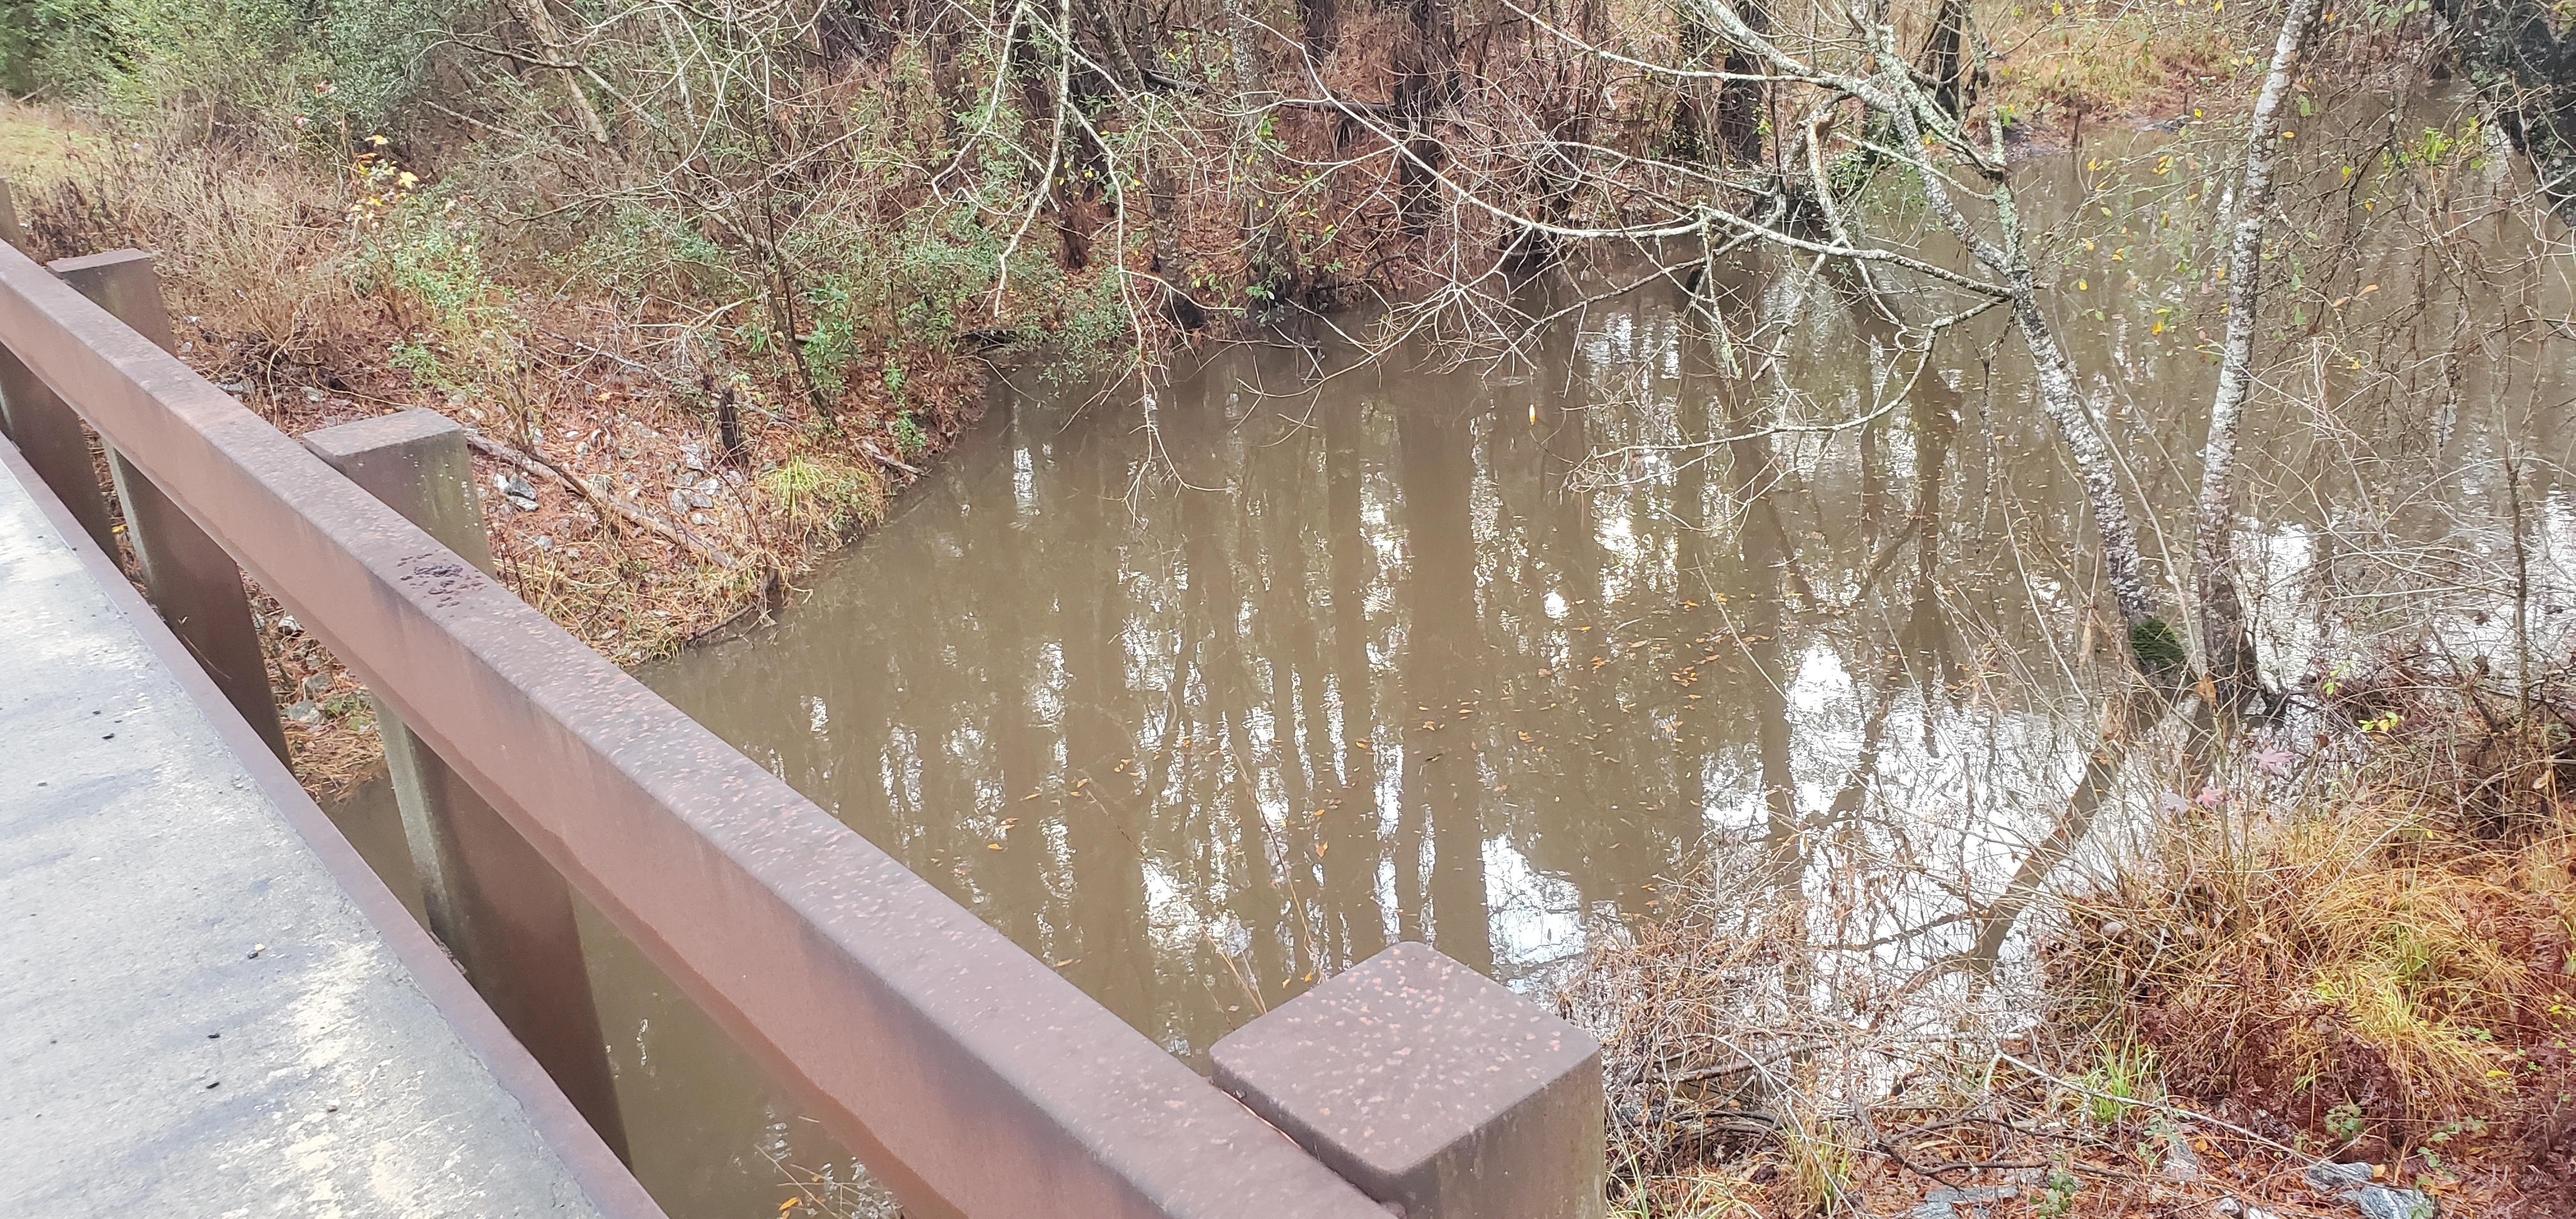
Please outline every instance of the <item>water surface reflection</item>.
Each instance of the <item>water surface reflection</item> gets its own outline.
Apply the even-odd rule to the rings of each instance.
[[[1830,461],[1782,459],[1767,436],[1656,459],[1652,477],[1577,477],[1595,452],[1653,442],[1662,420],[1606,404],[1596,386],[1675,405],[1699,436],[1751,409],[1725,382],[1651,355],[1680,348],[1678,314],[1636,301],[1607,338],[1561,355],[1562,381],[1365,364],[1301,391],[1308,352],[1253,349],[1219,359],[1145,406],[1016,396],[878,533],[829,570],[781,625],[654,670],[654,687],[1184,1056],[1280,1000],[1397,939],[1421,939],[1509,983],[1535,978],[1580,952],[1589,917],[1651,910],[1656,880],[1713,834],[1773,842],[1795,859],[1818,834],[1838,833],[1914,863],[1886,870],[1872,904],[1889,919],[1992,865],[2018,827],[1983,825],[2004,792],[2062,787],[2063,728],[2050,714],[2049,627],[2082,609],[2076,580],[2026,582],[2008,564],[2072,549],[2049,470],[1984,522],[2014,531],[2018,547],[1945,541],[1950,448],[1966,398],[1939,377],[1917,382],[1925,428],[1872,427]],[[1908,821],[1882,840],[1857,817],[1864,803],[1904,807]],[[1860,929],[1897,940],[1929,930],[1888,925]]]
[[[1812,264],[1750,266],[1722,293],[1733,332],[1779,338],[1780,359],[1755,362],[1686,324],[1679,291],[1659,285],[1596,303],[1516,364],[1446,368],[1408,353],[1369,363],[1338,343],[1227,348],[1152,400],[1062,392],[1027,376],[997,387],[987,420],[879,529],[819,573],[780,624],[649,669],[647,683],[1175,1052],[1196,1060],[1224,1032],[1395,940],[1423,939],[1511,984],[1542,989],[1598,930],[1657,908],[1659,883],[1703,849],[1760,858],[1761,899],[1799,907],[1811,944],[1847,948],[1813,984],[1816,1001],[1853,1004],[1976,942],[1980,916],[2061,813],[2123,662],[2071,473],[2031,398],[2027,362],[1992,317],[1955,329],[1928,355],[1901,349],[1894,325]],[[2343,218],[2335,328],[2272,335],[2287,353],[2256,400],[2247,438],[2246,596],[2276,685],[2378,621],[2493,604],[2505,452],[2519,455],[2547,553],[2576,534],[2576,506],[2557,490],[2573,344],[2535,322],[2576,314],[2563,255],[2500,209],[2473,219],[2492,266],[2466,280],[2386,219]],[[2184,185],[2163,179],[2157,135],[2137,136],[2127,181],[2100,171],[2111,151],[2017,168],[2031,214],[2062,219],[2061,324],[2124,455],[2154,577],[2174,589],[2212,371],[2198,335],[2167,322],[2207,290],[2183,240],[2157,244]],[[641,1175],[675,1214],[774,1214],[788,1166],[852,1168],[686,1001],[595,919],[586,925]],[[2114,802],[2127,813],[2157,807],[2160,788]],[[2125,782],[2174,782],[2150,757]],[[2534,324],[2464,328],[2472,314]]]

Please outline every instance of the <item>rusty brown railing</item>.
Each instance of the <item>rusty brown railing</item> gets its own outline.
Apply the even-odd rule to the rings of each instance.
[[[103,499],[80,423],[108,445],[136,550],[191,581],[146,590],[220,682],[220,664],[181,623],[205,616],[172,598],[239,593],[236,563],[347,664],[416,740],[750,1051],[896,1194],[909,1215],[1384,1218],[1379,1198],[1415,1216],[1599,1213],[1599,1077],[1588,1039],[1419,949],[1371,975],[1379,989],[1332,1008],[1323,989],[1255,1024],[1226,1086],[1263,1115],[1199,1076],[986,924],[559,628],[456,553],[194,372],[91,295],[7,245],[0,245],[0,381],[12,437],[24,451],[84,455],[42,472],[76,514]],[[1423,1001],[1453,1077],[1407,1082],[1388,1068],[1410,1061],[1386,994]],[[1474,1200],[1462,1180],[1527,1194],[1533,1145],[1575,1177],[1543,1208]],[[1346,1126],[1375,1092],[1418,1107],[1402,1146]],[[1545,1092],[1548,1128],[1515,1118],[1511,1139],[1478,1143]],[[1369,1057],[1327,1063],[1346,1020]],[[255,724],[275,714],[261,675],[256,708],[228,689]],[[1497,1043],[1483,1046],[1460,1031],[1490,1026]],[[169,519],[144,520],[141,509],[158,501]]]

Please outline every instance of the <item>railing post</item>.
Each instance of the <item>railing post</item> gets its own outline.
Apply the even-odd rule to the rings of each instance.
[[[1407,942],[1391,948],[1236,1030],[1212,1048],[1215,1082],[1400,1219],[1600,1219],[1605,1213],[1605,1117],[1599,1046],[1587,1033],[1425,945]]]
[[[378,700],[376,715],[431,930],[453,953],[478,991],[621,1159],[628,1153],[611,1070],[567,886],[561,876],[492,807]],[[434,411],[416,409],[310,432],[301,438],[307,449],[488,575],[493,567],[463,430]]]
[[[110,446],[108,463],[149,600],[258,735],[283,760],[291,760],[241,572],[232,558],[191,518]],[[64,281],[162,349],[175,352],[174,336],[150,254],[131,249],[55,261],[49,267]]]
[[[6,348],[0,346],[0,426],[101,550],[113,556],[118,550],[112,528],[112,513],[96,475],[89,447],[89,436],[79,417]],[[0,241],[23,248],[24,239],[7,182],[0,179]]]

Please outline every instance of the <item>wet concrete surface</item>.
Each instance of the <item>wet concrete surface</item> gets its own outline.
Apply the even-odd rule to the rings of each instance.
[[[208,715],[210,684],[169,668],[175,646],[128,589],[101,584],[105,561],[66,542],[67,519],[26,491],[26,467],[0,447],[0,675],[0,1098],[0,1215],[659,1215],[584,1129],[567,1137],[565,1104],[491,1021],[397,905],[243,727]]]

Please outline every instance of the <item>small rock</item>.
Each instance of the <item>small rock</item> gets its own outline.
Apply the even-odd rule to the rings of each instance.
[[[2341,1195],[2341,1199],[2354,1207],[2366,1219],[2431,1219],[2437,1212],[2437,1205],[2434,1199],[2422,1191],[2369,1184]]]
[[[692,506],[685,491],[675,487],[670,493],[667,501],[670,509],[673,513],[683,515],[690,511]]]
[[[541,553],[550,552],[553,547],[553,539],[546,535],[537,535],[532,540],[532,546]]]
[[[325,391],[318,387],[306,386],[301,389],[302,396],[308,403],[317,403],[323,400],[326,395]]]
[[[2326,1162],[2310,1166],[2303,1175],[2309,1187],[2321,1193],[2338,1194],[2370,1183],[2376,1174],[2375,1166],[2365,1162],[2336,1163]]]
[[[685,464],[691,471],[703,471],[707,468],[704,450],[698,445],[684,445],[682,451]]]
[[[2201,1161],[2186,1139],[2178,1132],[2168,1132],[2166,1153],[2159,1167],[2160,1174],[2169,1180],[2186,1183],[2199,1179],[2203,1172]]]
[[[692,525],[707,526],[713,524],[713,518],[703,512],[693,512],[688,515]]]
[[[1922,1203],[1908,1211],[1905,1219],[1962,1219],[1961,1206],[1968,1207],[1967,1215],[1981,1216],[1984,1212],[1976,1208],[2017,1197],[2020,1191],[2014,1185],[1953,1188],[1937,1188],[1927,1192]]]
[[[315,674],[307,677],[300,683],[300,691],[309,698],[318,696],[326,692],[333,684],[333,678],[326,674]]]
[[[2209,1213],[2219,1219],[2280,1219],[2279,1215],[2266,1209],[2248,1204],[2232,1196],[2219,1198],[2209,1209]]]
[[[711,509],[715,506],[712,498],[707,494],[692,492],[687,497],[689,505],[695,509],[704,510]]]
[[[229,394],[244,394],[253,388],[253,383],[248,378],[215,383],[217,388]]]
[[[316,704],[309,700],[299,700],[286,708],[284,712],[285,718],[296,723],[310,726],[320,724],[324,718],[323,714]]]
[[[2374,1182],[2377,1171],[2374,1165],[2364,1162],[2322,1163],[2310,1167],[2304,1175],[2307,1184],[2319,1193],[2330,1195],[2351,1206],[2367,1219],[2429,1219],[2437,1213],[2437,1201],[2421,1191],[2388,1187]]]
[[[297,633],[301,630],[299,621],[292,615],[281,615],[278,619],[276,624],[279,631],[287,633]]]
[[[495,487],[513,507],[523,512],[535,510],[539,505],[534,487],[519,476],[503,473],[494,476]]]

